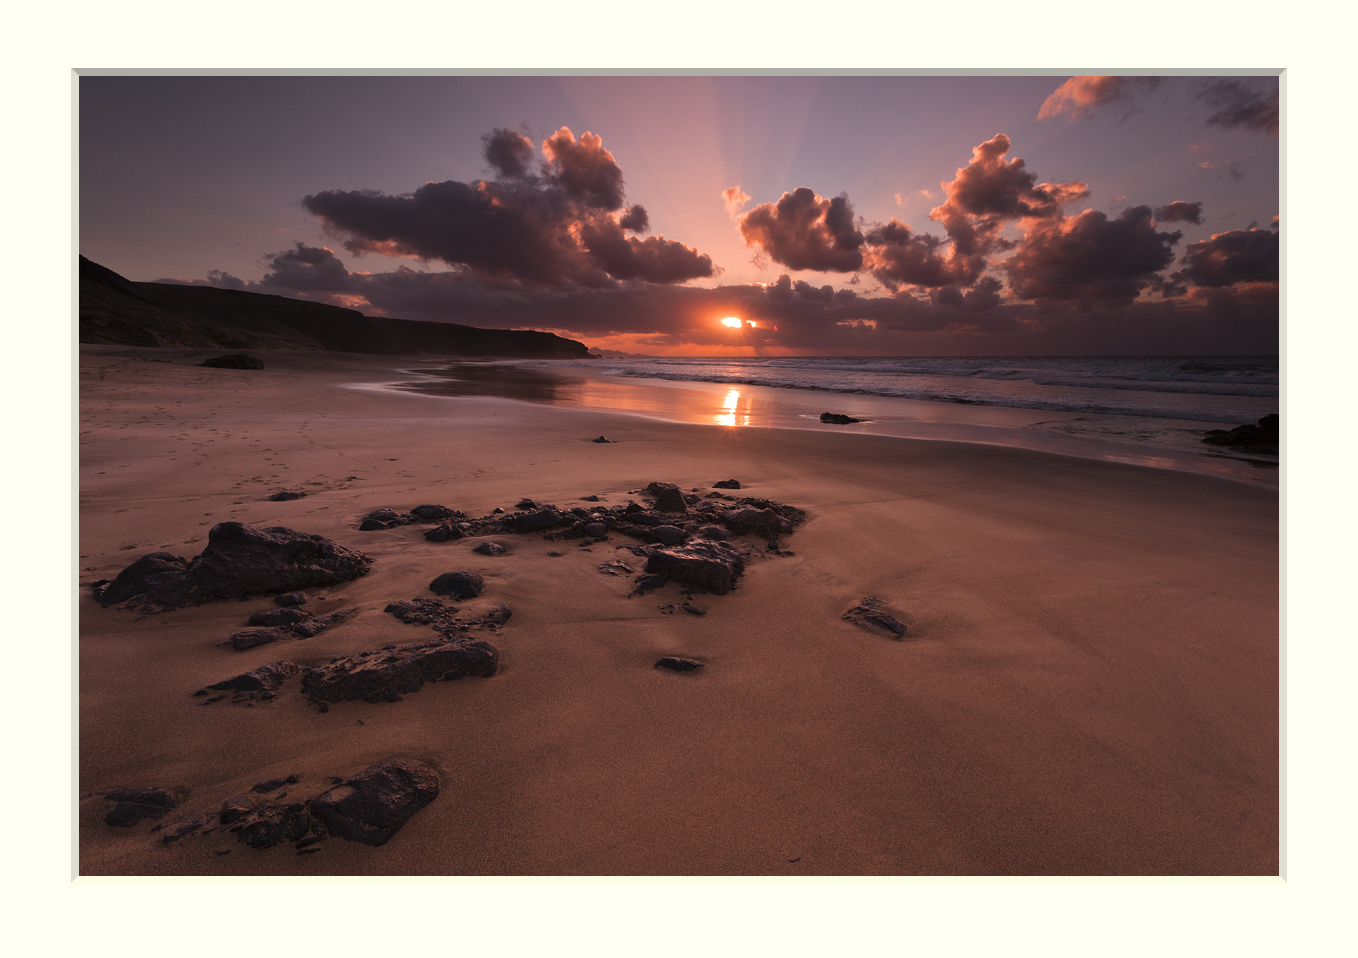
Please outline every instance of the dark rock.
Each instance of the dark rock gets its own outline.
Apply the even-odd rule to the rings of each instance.
[[[655,668],[662,668],[677,672],[690,672],[704,667],[705,663],[694,659],[676,657],[672,656],[666,656],[659,659],[655,664]]]
[[[583,530],[588,536],[595,538],[602,538],[606,536],[608,531],[607,525],[602,522],[589,522],[584,525]]]
[[[188,603],[191,589],[187,573],[189,564],[184,558],[162,551],[143,556],[121,571],[113,581],[97,593],[96,597],[106,607],[143,595],[162,604],[178,607]]]
[[[202,367],[245,370],[263,370],[265,366],[262,360],[247,353],[236,353],[207,359],[198,365]]]
[[[667,576],[659,574],[641,574],[634,581],[634,588],[629,596],[643,595],[656,590],[664,586],[668,580]]]
[[[404,694],[415,692],[427,682],[458,679],[468,676],[489,677],[495,673],[498,663],[498,651],[490,643],[464,638],[450,641],[438,640],[388,648],[378,652],[342,657],[303,673],[303,689],[315,699],[331,702],[358,700],[374,703],[386,700],[389,692]]]
[[[861,420],[850,417],[846,415],[828,412],[823,412],[820,417],[821,423],[840,424],[849,424],[861,422]]]
[[[708,610],[695,606],[688,602],[685,602],[681,607],[684,611],[697,616],[705,616]]]
[[[414,518],[428,522],[432,522],[456,517],[461,518],[465,514],[441,505],[435,504],[422,504],[413,508],[410,513]]]
[[[371,518],[364,518],[359,525],[359,531],[381,531],[389,528],[394,524]]]
[[[660,491],[657,496],[655,509],[668,513],[687,513],[687,507],[683,493],[676,487],[670,487]]]
[[[653,481],[646,486],[642,491],[647,494],[653,496],[658,496],[667,489],[673,489],[678,490],[677,485],[673,483],[657,481]]]
[[[257,794],[265,794],[282,789],[285,785],[294,783],[298,780],[296,776],[290,776],[285,778],[275,778],[252,786],[251,791]]]
[[[459,539],[463,537],[463,532],[455,525],[451,523],[445,523],[425,533],[424,538],[429,541],[438,542],[442,542]]]
[[[237,522],[222,522],[211,528],[206,549],[184,567],[182,559],[163,552],[144,556],[125,569],[103,593],[100,600],[106,606],[141,594],[147,602],[170,608],[275,592],[286,592],[310,586],[329,586],[365,575],[371,559],[321,536],[299,533],[284,527],[257,528]]]
[[[288,607],[300,605],[307,603],[310,599],[307,593],[300,591],[294,591],[274,596],[273,601],[277,606],[284,607]]]
[[[432,802],[439,794],[439,779],[435,770],[425,763],[408,759],[387,759],[373,765],[313,800],[310,810],[326,827],[330,835],[375,846],[384,845],[417,812]]]
[[[246,814],[255,808],[259,802],[258,798],[251,794],[241,794],[229,798],[222,803],[218,818],[219,822],[224,825],[232,824]]]
[[[488,556],[498,556],[504,554],[506,550],[504,546],[498,543],[488,541],[480,544],[471,551]]]
[[[655,541],[667,546],[676,545],[688,538],[688,534],[684,530],[672,525],[661,525],[653,528],[652,533]]]
[[[429,589],[437,594],[444,595],[450,595],[460,599],[469,599],[480,595],[484,586],[482,577],[474,571],[465,570],[461,571],[445,573],[435,578],[429,585]]]
[[[682,545],[664,548],[652,552],[647,561],[646,572],[665,575],[683,584],[718,594],[724,594],[734,588],[736,578],[743,572],[744,560],[739,551],[727,543],[704,540],[694,540]]]
[[[379,523],[381,528],[386,528],[389,524],[396,523],[400,523],[404,518],[401,514],[390,508],[382,508],[368,512],[359,518],[365,522],[371,521]]]
[[[208,823],[203,815],[197,815],[175,821],[165,826],[161,832],[161,843],[170,844],[199,831]]]
[[[624,514],[634,514],[644,512],[645,508],[633,501],[628,503],[628,505],[623,509]]]
[[[712,488],[719,489],[740,489],[741,487],[740,482],[734,479],[715,482]]]
[[[724,512],[720,516],[724,525],[737,535],[753,532],[765,533],[776,532],[791,532],[792,523],[773,510],[750,507],[742,507]]]
[[[533,500],[529,498],[523,498],[515,504],[515,508],[521,510],[534,510],[538,508],[537,503]]]
[[[250,671],[207,687],[207,689],[217,691],[273,691],[279,688],[287,679],[301,671],[292,661],[282,660],[264,665]]]
[[[326,835],[313,834],[295,843],[294,848],[303,849],[325,840]]]
[[[566,523],[568,520],[555,510],[549,507],[532,512],[507,517],[506,524],[510,530],[517,533],[533,532],[555,527]]]
[[[595,502],[599,502],[599,496],[593,494],[586,496],[580,497],[580,501]]]
[[[1279,451],[1279,417],[1275,413],[1260,419],[1257,424],[1250,424],[1239,426],[1231,430],[1210,430],[1201,441],[1206,444],[1225,446],[1242,451],[1260,454],[1277,455]]]
[[[125,788],[108,792],[103,797],[115,806],[105,814],[105,824],[114,827],[132,827],[148,819],[155,820],[163,817],[180,804],[181,796],[173,791],[162,788]]]
[[[256,612],[249,617],[247,624],[251,626],[262,627],[269,627],[289,625],[311,618],[311,614],[303,610],[295,608],[276,608]]]
[[[262,849],[273,847],[284,842],[297,842],[311,830],[312,820],[305,803],[294,803],[287,805],[268,803],[256,806],[240,818],[230,829],[236,834],[237,841],[250,847]]]
[[[616,576],[627,576],[632,574],[633,570],[626,562],[619,560],[610,560],[599,564],[598,568],[599,572],[609,575]]]
[[[511,616],[511,611],[505,603],[496,603],[480,616],[472,620],[470,625],[474,627],[482,626],[497,627],[505,624]]]
[[[280,491],[268,497],[266,501],[292,501],[307,497],[307,492]]]
[[[696,531],[696,535],[700,538],[715,541],[728,541],[731,537],[730,532],[722,526],[708,524],[700,526]]]
[[[602,435],[590,441],[594,443],[612,443]]]
[[[289,626],[293,634],[299,638],[310,638],[336,625],[357,612],[357,609],[350,609],[312,617]]]
[[[284,639],[293,638],[293,632],[287,627],[249,629],[234,633],[229,637],[228,641],[234,651],[239,652]]]
[[[881,630],[889,633],[897,639],[903,638],[907,630],[907,626],[884,610],[882,600],[870,597],[865,599],[843,614],[842,618],[871,631]]]

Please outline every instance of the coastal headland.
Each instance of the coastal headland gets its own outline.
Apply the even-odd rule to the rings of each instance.
[[[691,424],[483,396],[435,396],[350,387],[392,379],[401,357],[259,349],[263,370],[199,367],[215,351],[104,344],[80,346],[79,659],[79,864],[81,875],[1275,875],[1279,872],[1278,491],[1189,473],[995,446],[822,431]],[[283,608],[266,592],[160,611],[98,602],[94,590],[145,554],[197,557],[224,522],[323,537],[371,559],[358,577],[311,589],[302,622],[334,615],[320,626],[232,644],[254,615]],[[796,508],[804,519],[716,539],[740,552],[743,568],[729,592],[703,591],[678,577],[641,589],[656,543],[616,531],[628,504],[658,516],[663,485],[674,484],[683,502],[674,525],[768,502]],[[454,614],[496,652],[495,667],[374,701],[314,695],[322,678],[378,651],[438,640]],[[376,845],[340,824],[345,793],[395,770],[414,783],[409,813]],[[331,822],[328,839],[248,843],[230,826],[266,805]],[[486,533],[508,517],[544,511],[543,504],[611,519],[604,535],[556,536],[571,525]],[[280,660],[297,666],[268,693],[194,694]],[[435,542],[412,509],[435,504],[466,516],[468,528]],[[175,804],[130,824],[107,823],[128,788],[143,802]],[[470,599],[430,590],[438,576],[474,572]],[[364,517],[386,507],[400,519],[363,532]],[[904,634],[865,623],[875,608],[890,613]],[[700,668],[656,668],[664,657]]]

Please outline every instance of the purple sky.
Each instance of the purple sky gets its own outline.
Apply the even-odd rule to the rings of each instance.
[[[1278,84],[1275,77],[1070,78],[1052,77],[466,77],[82,77],[80,83],[80,251],[131,279],[202,282],[350,305],[374,315],[547,329],[605,348],[656,354],[826,353],[831,354],[1255,353],[1277,351]]]

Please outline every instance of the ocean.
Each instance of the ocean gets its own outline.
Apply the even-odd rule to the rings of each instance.
[[[447,395],[479,394],[629,412],[658,418],[723,425],[845,429],[889,435],[997,443],[1211,474],[1276,485],[1279,457],[1203,445],[1205,430],[1252,423],[1279,410],[1279,364],[1276,356],[1169,356],[1159,357],[819,358],[637,358],[438,365],[409,371],[419,379],[390,386]],[[839,412],[865,422],[844,427],[820,426],[821,411]]]

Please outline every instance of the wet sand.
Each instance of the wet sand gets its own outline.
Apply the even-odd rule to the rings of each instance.
[[[347,389],[346,383],[392,380],[399,361],[266,351],[263,372],[195,368],[203,353],[82,346],[80,450],[80,873],[94,875],[1276,875],[1278,870],[1278,532],[1276,491],[1198,475],[990,446],[814,431],[691,425],[487,397],[448,398]],[[795,555],[757,558],[731,595],[694,597],[707,615],[663,614],[676,588],[627,599],[631,581],[598,573],[625,538],[583,548],[530,535],[501,537],[511,551],[493,559],[470,552],[475,541],[425,542],[425,525],[359,533],[357,517],[374,508],[439,503],[479,516],[527,497],[568,506],[590,493],[613,505],[654,479],[703,490],[734,477],[748,494],[798,505],[809,517],[784,543]],[[332,590],[324,608],[359,608],[346,624],[308,640],[235,653],[219,644],[270,599],[221,603],[145,617],[94,603],[87,587],[150,551],[197,554],[212,524],[229,519],[326,535],[376,558],[370,575]],[[272,703],[200,705],[199,687],[285,656],[303,665],[432,635],[381,612],[386,603],[423,594],[435,574],[464,567],[485,576],[485,598],[508,603],[514,617],[497,637],[503,667],[493,678],[431,684],[393,704],[340,703],[321,715],[290,685]],[[223,829],[163,846],[148,824],[126,830],[103,825],[101,790],[160,785],[188,793],[178,815],[209,812],[255,783],[296,773],[296,799],[391,755],[423,759],[440,771],[442,794],[379,849],[331,838],[314,854],[245,848]],[[908,641],[895,642],[841,621],[841,612],[866,595],[886,599],[909,624]],[[703,659],[707,668],[686,676],[652,668],[664,653]],[[280,489],[307,491],[304,500],[267,502]]]

